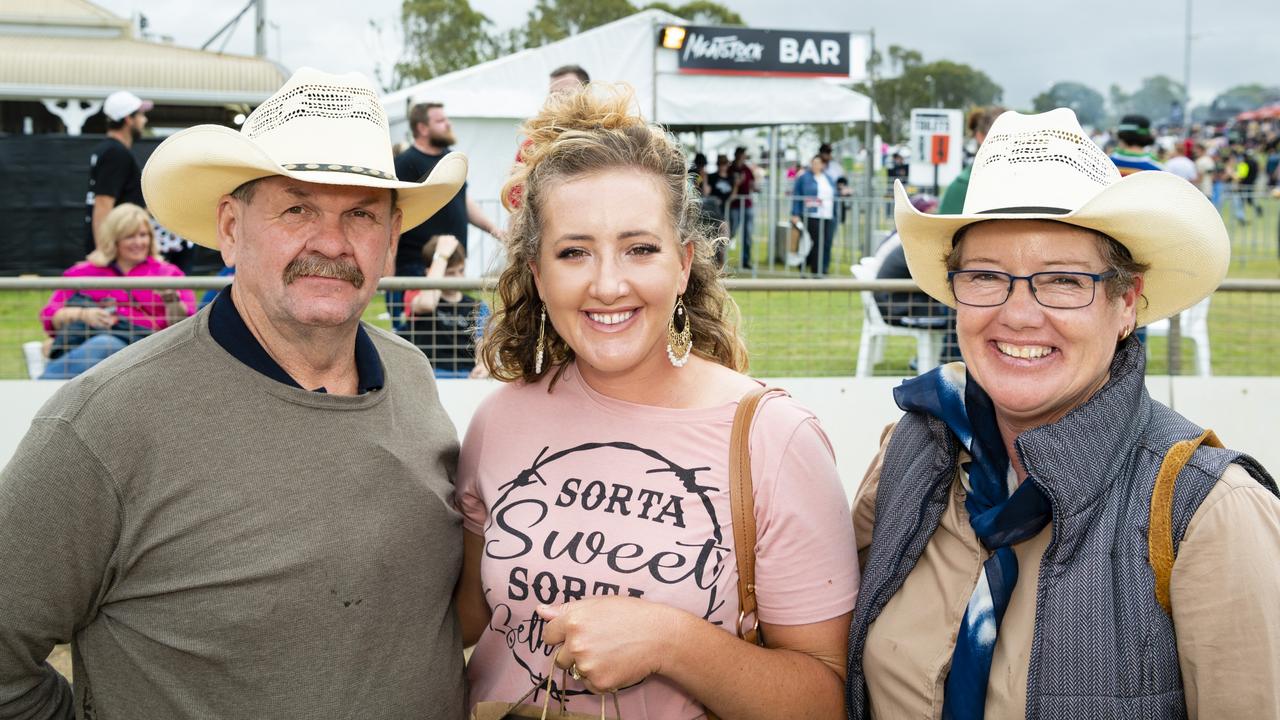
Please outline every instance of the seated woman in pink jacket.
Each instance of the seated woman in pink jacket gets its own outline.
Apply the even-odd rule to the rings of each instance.
[[[55,291],[40,314],[44,329],[54,339],[49,353],[51,359],[40,379],[68,379],[78,375],[135,340],[180,321],[194,312],[194,294],[189,290],[62,289]],[[97,249],[63,273],[64,277],[112,277],[131,278],[184,276],[179,268],[158,258],[157,243],[147,211],[136,205],[125,203],[114,208],[105,219],[99,233]]]

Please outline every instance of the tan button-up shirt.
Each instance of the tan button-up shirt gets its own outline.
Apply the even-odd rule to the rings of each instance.
[[[1280,501],[1238,466],[1230,466],[1192,518],[1180,546],[1171,577],[1171,602],[1189,718],[1280,718]],[[965,490],[958,470],[947,509],[918,563],[869,629],[863,661],[873,718],[889,720],[941,718],[945,682],[963,615],[988,554],[971,528],[964,504]],[[1020,579],[1013,592],[995,646],[986,702],[987,718],[1024,717],[1040,561],[1053,535],[1051,524],[1034,537],[1015,546]],[[853,515],[861,561],[871,541],[875,500],[884,452],[888,435],[855,496]]]

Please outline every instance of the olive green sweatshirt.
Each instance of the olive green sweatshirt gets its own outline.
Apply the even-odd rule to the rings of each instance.
[[[205,718],[462,718],[465,693],[459,632],[451,599],[461,560],[461,523],[451,500],[457,447],[455,428],[440,406],[430,368],[420,351],[385,332],[368,327],[385,369],[385,388],[357,396],[335,396],[292,388],[258,373],[226,353],[209,335],[207,312],[122,351],[59,390],[38,414],[10,464],[0,474],[0,718],[96,718],[103,720]],[[72,642],[75,691],[43,661],[55,643]]]

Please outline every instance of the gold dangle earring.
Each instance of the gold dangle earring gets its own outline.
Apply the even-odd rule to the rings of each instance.
[[[667,352],[669,360],[674,367],[682,368],[687,362],[693,347],[690,320],[687,314],[682,296],[678,296],[676,305],[668,326],[668,337]]]
[[[1123,330],[1120,336],[1119,341],[1123,341],[1127,339],[1132,333],[1133,329],[1127,326]]]
[[[534,365],[535,375],[541,374],[543,365],[545,340],[546,309],[544,303],[541,308],[540,313],[539,331],[534,360]]]

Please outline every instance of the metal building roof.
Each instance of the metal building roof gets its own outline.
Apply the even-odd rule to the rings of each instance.
[[[102,98],[116,90],[127,89],[157,103],[192,105],[257,104],[269,97],[288,78],[285,69],[265,58],[211,52],[133,38],[130,20],[117,17],[85,0],[0,0],[0,99],[76,98],[86,100]]]
[[[130,24],[128,20],[117,16],[87,0],[0,0],[0,25],[13,24],[114,28],[127,30]]]

